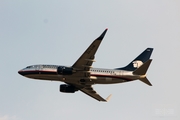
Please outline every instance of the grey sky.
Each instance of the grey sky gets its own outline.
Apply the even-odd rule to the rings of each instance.
[[[55,0],[51,1],[41,0],[20,0],[16,1],[12,0],[1,0],[0,5],[0,53],[1,57],[0,68],[0,120],[54,120],[61,119],[70,120],[75,119],[90,120],[101,119],[108,120],[112,119],[119,120],[132,120],[136,119],[141,120],[180,120],[180,115],[179,79],[180,57],[179,53],[180,37],[180,0],[110,0],[112,1],[104,0],[79,0],[73,1]],[[152,55],[153,61],[148,72],[148,78],[154,86],[150,87],[139,81],[122,84],[106,85],[94,85],[95,90],[104,97],[113,94],[111,100],[107,103],[99,102],[80,92],[73,94],[65,94],[59,92],[59,88],[60,82],[38,81],[26,78],[18,75],[17,71],[29,65],[36,64],[41,64],[72,65],[90,44],[96,38],[103,32],[105,28],[109,29],[96,55],[96,61],[92,66],[97,67],[110,68],[123,67],[148,47],[153,47],[154,51]]]

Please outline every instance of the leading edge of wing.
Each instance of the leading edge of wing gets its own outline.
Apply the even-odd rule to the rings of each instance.
[[[97,93],[92,87],[93,86],[89,86],[87,87],[82,88],[84,89],[80,89],[81,91],[93,98],[99,101],[108,102],[110,99],[112,95],[111,94],[105,99],[103,98],[98,94]]]
[[[105,29],[103,33],[96,39],[91,43],[91,44],[86,50],[79,58],[72,66],[74,68],[84,70],[84,67],[82,66],[91,66],[94,61],[94,57],[98,48],[106,33],[108,29]],[[86,71],[88,71],[87,69]]]

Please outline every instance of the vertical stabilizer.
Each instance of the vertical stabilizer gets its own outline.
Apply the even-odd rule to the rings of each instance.
[[[140,67],[142,65],[147,61],[149,60],[151,55],[153,51],[153,48],[148,48],[146,49],[137,57],[131,62],[126,66],[122,68],[116,68],[119,70],[124,70],[133,71]]]

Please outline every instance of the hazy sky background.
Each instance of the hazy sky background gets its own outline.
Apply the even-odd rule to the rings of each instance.
[[[178,0],[85,0],[37,0],[0,0],[0,54],[1,58],[0,67],[0,120],[73,120],[75,119],[84,120],[180,120],[180,86],[179,72],[180,64],[180,1]],[[131,61],[145,49],[152,46],[154,49],[152,56],[153,61],[148,71],[148,77],[153,85],[152,88],[137,80],[129,83],[109,85],[95,85],[94,87],[97,92],[105,98],[110,94],[114,94],[108,103],[99,102],[80,92],[73,94],[59,93],[59,86],[63,82],[38,81],[20,76],[17,71],[29,65],[38,64],[72,65],[92,42],[96,38],[103,32],[105,28],[109,29],[103,41],[96,54],[96,62],[92,65],[95,67],[110,68],[123,67]]]

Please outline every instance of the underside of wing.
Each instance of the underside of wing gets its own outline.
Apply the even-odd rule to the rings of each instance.
[[[90,96],[99,101],[107,101],[98,94],[97,93],[91,86],[88,86],[82,89],[80,89],[81,91]]]
[[[80,57],[72,66],[74,69],[81,71],[89,71],[89,69],[90,69],[93,62],[94,62],[95,54],[99,46],[105,35],[107,31],[107,28],[97,39],[92,42],[92,43]]]

